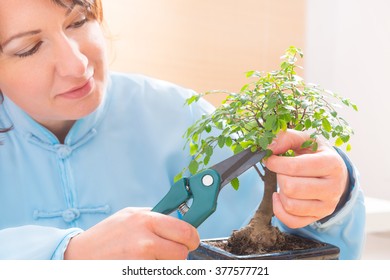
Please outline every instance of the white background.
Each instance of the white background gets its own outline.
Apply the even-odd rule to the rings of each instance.
[[[390,151],[389,147],[390,127],[390,86],[390,1],[386,0],[308,0],[307,5],[305,74],[307,81],[312,81],[352,99],[359,106],[359,112],[348,111],[342,112],[356,131],[352,141],[353,150],[349,154],[360,171],[362,186],[367,196],[375,197],[390,200]]]

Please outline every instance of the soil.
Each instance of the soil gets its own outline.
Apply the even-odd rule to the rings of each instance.
[[[280,242],[271,247],[267,248],[261,247],[254,253],[252,249],[250,252],[242,251],[242,247],[238,249],[231,244],[226,241],[207,241],[206,243],[236,255],[260,254],[273,253],[278,253],[286,251],[295,250],[302,250],[312,248],[319,248],[325,246],[324,244],[304,238],[289,234],[283,233],[285,240],[284,242]],[[238,246],[242,246],[242,244],[236,242],[235,245]],[[240,252],[239,254],[236,252]]]

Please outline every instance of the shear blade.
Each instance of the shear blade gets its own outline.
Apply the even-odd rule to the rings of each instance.
[[[216,171],[220,174],[221,178],[221,182],[220,189],[221,189],[233,179],[237,177],[262,160],[266,156],[267,152],[265,151],[257,151],[253,152],[249,149],[247,149],[235,155],[234,155],[219,163],[211,167],[210,168]]]

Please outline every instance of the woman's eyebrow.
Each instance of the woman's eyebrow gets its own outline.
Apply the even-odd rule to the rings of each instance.
[[[40,30],[33,30],[31,31],[21,32],[14,35],[9,38],[2,43],[0,45],[0,49],[2,49],[8,44],[12,41],[19,38],[27,36],[35,35],[40,33],[42,31]]]

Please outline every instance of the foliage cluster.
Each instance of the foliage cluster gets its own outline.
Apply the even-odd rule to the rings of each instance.
[[[316,84],[307,83],[296,72],[298,59],[303,57],[302,50],[291,45],[286,51],[282,58],[279,70],[268,72],[250,71],[245,74],[251,81],[243,86],[238,93],[222,91],[213,91],[193,96],[186,100],[186,105],[190,105],[205,95],[223,92],[227,94],[221,105],[211,114],[205,115],[186,130],[184,137],[189,145],[190,154],[193,158],[189,166],[176,176],[176,180],[182,177],[187,168],[193,175],[207,166],[217,146],[221,148],[228,146],[235,154],[243,150],[249,148],[253,151],[260,149],[265,150],[281,130],[292,129],[303,131],[309,131],[311,139],[303,143],[302,148],[310,148],[315,151],[318,147],[317,140],[321,136],[328,140],[333,139],[335,147],[345,145],[347,151],[351,149],[349,141],[353,131],[346,121],[338,113],[337,109],[343,106],[350,107],[357,111],[357,106],[348,99],[323,88]],[[238,188],[238,180],[232,182],[233,187]],[[293,155],[291,151],[285,155]]]

